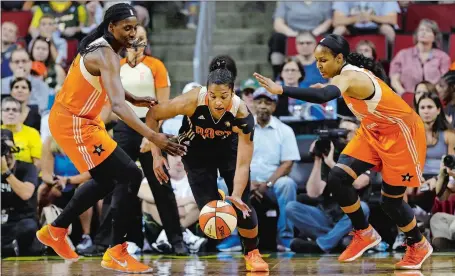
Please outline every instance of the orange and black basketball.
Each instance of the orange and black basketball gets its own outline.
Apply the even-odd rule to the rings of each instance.
[[[237,216],[235,211],[233,207],[228,203],[224,201],[220,200],[213,200],[204,206],[201,211],[199,217],[199,221],[200,227],[205,234],[209,237],[213,239],[223,239],[229,236],[235,229],[237,225]]]

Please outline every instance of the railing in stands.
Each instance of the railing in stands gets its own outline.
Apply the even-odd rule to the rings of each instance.
[[[209,70],[209,66],[210,58],[212,50],[212,40],[213,30],[215,26],[216,6],[216,1],[201,1],[200,4],[198,24],[195,47],[194,51],[193,64],[193,72],[194,80],[191,80],[202,84],[207,82],[207,74]]]

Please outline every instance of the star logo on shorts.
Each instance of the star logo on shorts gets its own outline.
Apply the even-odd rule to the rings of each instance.
[[[406,181],[410,182],[412,177],[414,177],[408,173],[405,175],[401,175],[402,179],[403,178],[402,180],[403,182]]]
[[[102,144],[98,145],[100,146],[94,145],[95,150],[94,148],[93,154],[98,154],[98,156],[100,156],[102,152],[106,151],[102,148]]]

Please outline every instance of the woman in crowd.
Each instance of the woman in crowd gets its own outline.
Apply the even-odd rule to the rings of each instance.
[[[283,85],[293,87],[299,87],[301,81],[303,81],[305,77],[305,71],[302,64],[298,59],[294,58],[286,58],[282,67],[280,75],[278,81]],[[285,116],[290,114],[294,112],[293,107],[298,101],[293,99],[289,99],[287,96],[280,95],[274,116]]]
[[[55,63],[55,60],[51,54],[52,42],[49,38],[45,38],[40,36],[33,40],[29,47],[29,51],[32,61],[32,73],[43,78],[44,82],[46,82],[50,88],[58,87],[62,85],[64,80],[65,80],[66,74],[64,70],[60,65]]]
[[[24,125],[29,126],[39,131],[41,123],[41,116],[39,113],[39,109],[37,105],[28,105],[31,92],[31,84],[29,80],[25,78],[20,77],[13,80],[10,85],[11,92],[11,96],[17,100],[21,103],[21,108],[20,121],[22,121]]]
[[[391,85],[395,92],[401,95],[405,92],[411,92],[420,81],[425,80],[435,84],[439,81],[440,77],[446,73],[449,69],[450,63],[450,57],[443,51],[439,49],[442,39],[442,35],[435,21],[427,19],[422,19],[414,35],[415,46],[400,51],[393,59],[391,63],[390,70]]]
[[[453,120],[455,113],[455,71],[453,70],[446,73],[439,81],[436,85],[436,89],[439,96],[442,102],[445,107],[445,111],[449,122],[455,127],[455,120]]]
[[[437,93],[435,85],[427,81],[420,81],[416,86],[414,91],[413,106],[416,110],[417,108],[417,104],[424,93]]]
[[[366,57],[376,61],[377,59],[377,54],[375,45],[369,40],[362,40],[358,42],[356,46],[356,52]]]

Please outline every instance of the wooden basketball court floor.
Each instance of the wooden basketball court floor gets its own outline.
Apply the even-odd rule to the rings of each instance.
[[[276,275],[401,275],[405,276],[414,275],[437,275],[444,276],[455,275],[455,253],[434,253],[431,258],[426,261],[421,271],[402,271],[394,270],[393,264],[401,258],[402,254],[386,253],[369,254],[352,263],[346,263],[342,264],[337,261],[337,255],[308,255],[288,253],[278,254],[264,254],[264,259],[270,263],[270,273],[246,273],[243,258],[239,253],[221,253],[213,255],[183,257],[156,255],[146,255],[139,258],[154,269],[153,273],[147,275],[245,275],[257,276]],[[103,269],[100,265],[101,257],[85,257],[74,263],[68,263],[56,256],[28,257],[6,258],[1,261],[1,275],[16,276],[39,276],[43,275],[68,276],[93,276],[130,275],[123,273],[118,273]]]

